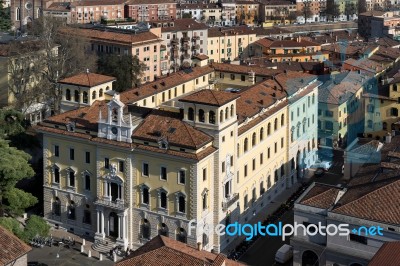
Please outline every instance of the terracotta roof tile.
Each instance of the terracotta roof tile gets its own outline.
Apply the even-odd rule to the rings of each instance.
[[[215,106],[221,106],[226,104],[231,101],[238,98],[239,96],[238,94],[234,94],[229,92],[204,89],[183,97],[179,99],[179,101],[186,102],[202,104],[210,105]]]
[[[368,266],[391,266],[398,265],[400,261],[400,241],[397,241],[393,242],[388,242],[384,243],[373,257],[369,263]]]
[[[176,4],[176,2],[172,0],[130,0],[125,3],[128,5],[135,5],[152,4],[162,4],[167,3]]]
[[[318,208],[327,209],[333,205],[340,189],[340,188],[333,187],[328,185],[315,183],[314,187],[301,199],[300,204]]]
[[[186,82],[210,73],[214,71],[210,66],[205,66],[203,67],[198,67],[192,68],[192,72],[187,72],[181,71],[173,73],[168,76],[161,77],[154,81],[126,91],[121,93],[120,98],[122,102],[126,103],[132,103],[139,100],[150,96],[163,91],[170,89]]]
[[[151,141],[156,142],[161,138],[167,139],[170,145],[195,149],[198,149],[213,140],[213,138],[179,119],[177,115],[174,117],[173,113],[154,110],[151,114],[147,116],[132,134],[133,138],[136,139]]]
[[[184,265],[197,266],[218,266],[222,265],[233,266],[239,266],[244,264],[227,259],[223,254],[216,254],[202,250],[198,250],[185,244],[167,237],[158,235],[154,238],[138,249],[133,252],[130,256],[117,263],[116,266],[150,266],[154,265],[165,266],[180,266]]]
[[[81,73],[61,80],[60,79],[59,83],[77,85],[77,86],[92,87],[112,81],[116,81],[116,78],[109,76],[93,73]]]
[[[113,5],[122,5],[127,1],[125,0],[77,0],[79,1],[75,1],[71,2],[71,6],[77,7],[84,6],[94,6]]]
[[[6,265],[10,264],[15,260],[28,253],[32,248],[30,247],[21,240],[17,238],[17,237],[7,230],[4,227],[0,226],[0,265]]]
[[[137,43],[145,42],[158,41],[160,40],[156,35],[151,32],[143,32],[135,34],[134,32],[127,32],[125,33],[113,31],[112,29],[108,29],[88,28],[66,27],[59,31],[64,34],[75,35],[91,39],[107,41],[114,42],[122,43],[130,45]]]
[[[191,30],[189,31],[196,30],[205,30],[209,28],[206,24],[197,22],[196,20],[189,18],[185,18],[183,19],[170,20],[166,20],[158,21],[162,23],[169,22],[173,22],[173,26],[167,27],[163,27],[161,28],[161,32],[171,32],[180,31]],[[153,25],[157,25],[157,21],[154,22]]]
[[[225,72],[243,74],[247,74],[250,72],[254,72],[256,76],[260,76],[271,77],[275,76],[275,75],[283,72],[283,70],[271,69],[270,69],[263,67],[255,66],[239,65],[220,63],[214,63],[211,65],[216,71]]]
[[[400,180],[398,177],[350,187],[347,191],[341,198],[332,212],[362,219],[380,222],[390,224],[400,224]]]

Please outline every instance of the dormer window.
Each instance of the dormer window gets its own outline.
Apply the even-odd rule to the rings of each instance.
[[[159,146],[159,148],[164,149],[168,149],[168,141],[164,139],[163,139],[158,142]]]

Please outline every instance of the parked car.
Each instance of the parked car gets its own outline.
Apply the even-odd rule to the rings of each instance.
[[[291,258],[292,260],[293,254],[293,248],[291,245],[285,244],[280,248],[279,248],[277,252],[276,253],[275,257],[275,261],[282,264],[288,262]]]
[[[311,167],[315,169],[321,168],[325,170],[326,171],[328,171],[332,166],[332,162],[328,161],[318,161]]]

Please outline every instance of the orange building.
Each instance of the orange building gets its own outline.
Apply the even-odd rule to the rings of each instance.
[[[259,13],[259,3],[252,1],[236,1],[235,10],[236,8],[236,15],[237,23],[240,24],[244,24],[251,25],[258,24],[259,18],[260,20]]]
[[[321,46],[320,44],[301,39],[301,36],[296,39],[290,40],[278,40],[267,38],[259,40],[255,42],[255,56],[267,58],[270,62],[284,62],[288,61],[303,62],[322,62],[329,59],[329,53],[327,52],[321,51]]]

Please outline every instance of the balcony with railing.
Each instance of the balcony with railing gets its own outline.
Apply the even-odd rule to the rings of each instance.
[[[195,42],[200,39],[200,36],[194,36],[193,35],[192,40]]]
[[[171,39],[171,43],[178,43],[179,41],[179,39],[175,37],[176,38]]]
[[[225,199],[222,203],[222,207],[223,211],[225,211],[236,202],[239,200],[239,194],[237,193],[235,193],[230,196],[230,197]]]
[[[112,200],[111,197],[98,197],[95,202],[96,205],[101,205],[99,206],[107,207],[120,210],[124,210],[128,207],[122,199],[118,199]]]
[[[228,42],[227,45],[227,47],[231,47],[232,45],[232,43]]]
[[[189,42],[190,41],[190,37],[186,37],[188,36],[184,37],[181,38],[182,42]]]

